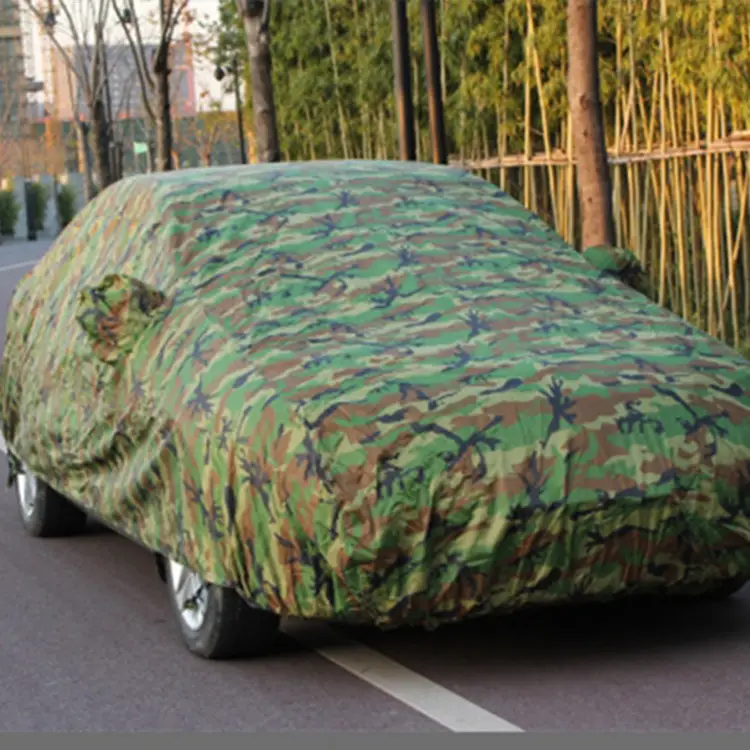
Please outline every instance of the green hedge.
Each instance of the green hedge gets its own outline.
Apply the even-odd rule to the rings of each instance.
[[[21,208],[12,191],[0,191],[0,235],[7,237],[14,235]]]
[[[65,228],[73,219],[76,213],[76,192],[70,185],[63,185],[58,189],[57,202],[58,214],[59,214],[61,229]]]
[[[30,230],[34,233],[43,231],[47,212],[48,188],[40,182],[33,182],[28,185],[27,192],[27,198],[29,205]]]

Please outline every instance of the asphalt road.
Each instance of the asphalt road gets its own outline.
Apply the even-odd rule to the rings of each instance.
[[[278,653],[263,659],[229,663],[205,662],[189,654],[180,642],[165,591],[148,552],[97,526],[81,537],[69,540],[35,540],[22,534],[13,494],[6,488],[5,462],[0,459],[0,729],[7,731],[203,731],[301,730],[452,731],[467,729],[542,731],[637,730],[750,731],[750,585],[729,601],[717,604],[615,606],[551,610],[445,628],[432,634],[414,631],[381,634],[368,629],[350,629],[343,644],[335,631],[290,622]],[[4,341],[5,315],[14,285],[46,247],[43,243],[0,246],[0,311]]]

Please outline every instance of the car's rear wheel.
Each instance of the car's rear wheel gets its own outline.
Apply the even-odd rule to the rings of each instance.
[[[166,581],[172,606],[177,618],[184,643],[191,652],[204,658],[217,660],[263,655],[271,651],[275,645],[279,630],[280,618],[274,613],[251,608],[234,590],[205,582],[200,575],[173,561],[168,561],[166,565]]]
[[[36,477],[23,463],[15,479],[15,488],[21,520],[27,533],[35,537],[66,537],[83,533],[87,523],[87,514],[66,498]]]

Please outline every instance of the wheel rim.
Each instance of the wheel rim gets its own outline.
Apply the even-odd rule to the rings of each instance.
[[[206,616],[208,601],[208,595],[207,586],[199,574],[192,571],[180,564],[170,560],[169,564],[170,572],[169,580],[180,617],[184,624],[192,630],[198,630],[202,626]]]
[[[16,478],[18,495],[20,507],[24,518],[28,519],[32,517],[36,508],[36,500],[38,488],[36,477],[28,471],[25,465],[22,469],[22,473],[18,474]]]

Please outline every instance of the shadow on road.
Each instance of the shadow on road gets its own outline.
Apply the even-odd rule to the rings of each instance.
[[[745,641],[750,630],[750,585],[731,598],[718,603],[684,598],[620,601],[604,604],[566,605],[522,611],[507,615],[497,615],[441,628],[432,632],[415,629],[381,632],[371,628],[347,628],[348,635],[386,652],[394,645],[401,653],[409,651],[434,654],[443,665],[482,665],[483,669],[517,667],[547,664],[561,666],[570,663],[641,657],[646,654],[695,649],[696,643],[707,649],[716,644],[726,646],[729,641]]]

